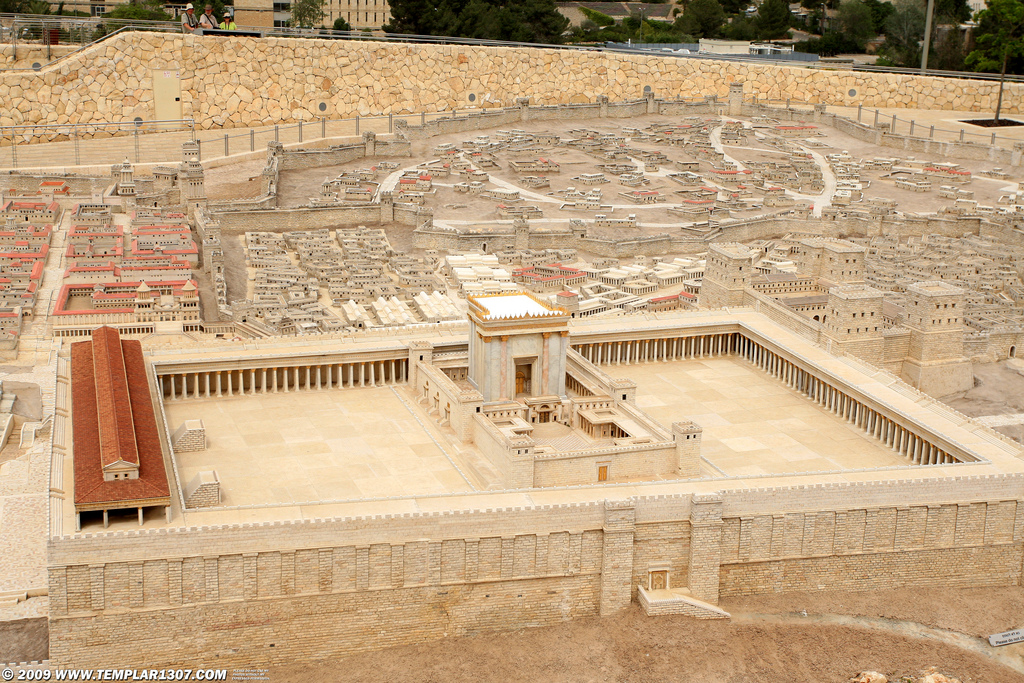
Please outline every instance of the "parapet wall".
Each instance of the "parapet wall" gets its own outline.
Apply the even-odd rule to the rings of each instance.
[[[986,111],[994,107],[998,89],[997,82],[946,79],[922,76],[819,70],[769,64],[753,64],[595,51],[357,42],[307,39],[186,36],[134,32],[121,34],[39,70],[6,72],[0,81],[0,100],[7,104],[0,116],[0,125],[35,123],[59,124],[156,118],[152,72],[168,70],[180,75],[182,116],[194,118],[201,128],[247,126],[375,114],[441,111],[472,106],[509,106],[526,96],[535,104],[595,103],[601,95],[616,103],[641,98],[647,86],[658,99],[726,97],[731,82],[745,82],[747,97],[833,105]],[[1021,112],[1024,84],[1007,83],[1003,106],[1005,113]],[[632,104],[623,115],[635,114]]]

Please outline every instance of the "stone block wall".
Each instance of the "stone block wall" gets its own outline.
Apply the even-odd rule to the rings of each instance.
[[[677,477],[679,464],[676,443],[662,443],[604,448],[592,454],[585,451],[574,453],[559,453],[548,455],[535,455],[533,487],[542,487],[592,484],[598,482],[598,465],[608,465],[608,482]]]
[[[1024,524],[1024,501],[1007,500],[985,502],[875,507],[855,509],[781,513],[724,519],[721,546],[721,595],[731,595],[810,590],[866,590],[918,585],[934,585],[926,568],[938,569],[944,586],[1018,585],[1020,581]]]
[[[0,118],[0,125],[154,119],[152,69],[180,71],[183,116],[195,118],[201,128],[261,125],[319,119],[321,102],[333,116],[442,111],[470,105],[469,96],[493,106],[514,106],[518,98],[529,97],[533,105],[593,103],[602,95],[617,103],[642,98],[646,85],[661,99],[726,97],[730,83],[744,82],[746,97],[853,106],[989,111],[994,107],[999,83],[907,75],[816,70],[772,64],[754,64],[590,51],[337,41],[312,39],[185,36],[133,32],[120,34],[42,69],[7,72],[0,81],[0,100],[8,104]],[[1024,85],[1013,83],[1007,84],[1003,105],[1006,113],[1019,113]],[[633,116],[641,104],[631,104],[620,113]],[[619,108],[606,105],[610,117]],[[580,110],[581,119],[590,115],[589,109]]]
[[[871,482],[620,499],[549,506],[459,510],[451,512],[85,535],[51,539],[49,551],[50,657],[54,666],[99,667],[114,659],[126,667],[171,666],[184,661],[232,666],[273,664],[333,656],[456,635],[470,635],[611,613],[628,605],[651,566],[669,570],[672,587],[687,588],[695,599],[716,605],[720,596],[799,590],[861,590],[923,585],[1019,586],[1024,552],[1024,499],[1020,498],[1021,476],[996,476]],[[160,647],[138,648],[138,633],[149,634]]]
[[[175,452],[189,452],[206,450],[206,437],[205,428],[202,420],[190,420],[181,424],[175,431],[171,441]]]
[[[196,474],[184,488],[185,507],[190,509],[216,506],[221,503],[219,479],[215,471],[204,471]]]

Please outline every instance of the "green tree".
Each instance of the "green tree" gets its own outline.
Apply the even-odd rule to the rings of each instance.
[[[722,28],[722,35],[727,39],[731,40],[752,41],[757,38],[757,29],[755,22],[743,16],[736,16]]]
[[[698,38],[713,38],[718,36],[725,19],[725,13],[722,6],[718,0],[692,0],[686,7],[683,13],[676,21],[674,25],[677,30],[694,36]]]
[[[934,9],[934,16],[941,19],[945,22],[953,23],[964,22],[971,19],[972,13],[970,8],[966,0],[935,0]]]
[[[353,30],[350,24],[342,17],[338,17],[334,22],[332,28],[336,31],[351,31]]]
[[[120,5],[102,16],[106,19],[142,20],[149,21],[172,21],[173,17],[165,12],[161,4],[155,0],[151,0],[143,2],[132,2]],[[111,29],[116,28],[124,24],[116,24]]]
[[[871,9],[860,0],[843,0],[837,11],[837,28],[847,38],[858,46],[858,50],[863,50],[867,42],[878,35],[874,30]]]
[[[929,64],[940,70],[955,71],[963,71],[965,59],[963,35],[956,23],[946,29],[934,43],[934,59],[929,59]]]
[[[392,20],[382,28],[387,32],[432,35],[441,35],[543,43],[560,43],[570,21],[558,12],[554,0],[521,0],[512,4],[501,0],[393,0],[390,4]]]
[[[788,3],[784,0],[765,0],[758,6],[758,14],[755,23],[758,39],[776,39],[784,37],[792,24],[792,16],[790,12]]]
[[[883,2],[879,0],[862,0],[863,4],[871,11],[872,19],[872,26],[876,35],[881,34],[885,32],[885,23],[888,18],[895,10],[894,5],[890,2]]]
[[[756,0],[720,0],[720,3],[724,12],[728,15],[734,15],[742,13],[750,4],[756,4]]]
[[[879,51],[891,64],[906,67],[918,66],[921,61],[921,44],[924,35],[925,19],[923,8],[913,0],[897,0],[892,14],[886,19],[885,28],[886,39]]]
[[[1000,84],[994,118],[998,123],[1000,115],[1006,74],[1012,59],[1018,60],[1024,56],[1024,4],[1019,0],[987,0],[987,8],[978,13],[978,25],[975,35],[976,48],[967,56],[965,62],[968,67],[979,71],[1000,72]]]
[[[47,15],[51,14],[51,10],[50,3],[46,0],[29,0],[24,3],[22,11],[27,14],[38,15]]]
[[[798,52],[814,53],[824,57],[834,56],[838,54],[856,52],[859,48],[855,43],[842,33],[835,31],[827,31],[818,39],[812,39],[796,43],[795,48]]]
[[[292,25],[300,28],[311,28],[322,25],[325,14],[324,8],[325,0],[293,0],[291,7],[291,21]]]
[[[584,6],[580,6],[579,9],[590,21],[594,22],[597,27],[604,27],[613,25],[617,22],[610,16],[595,10],[588,8]]]

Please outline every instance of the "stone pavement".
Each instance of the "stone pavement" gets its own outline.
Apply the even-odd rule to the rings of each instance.
[[[208,442],[208,450],[175,454],[181,483],[189,482],[198,472],[213,469],[219,474],[223,506],[289,505],[327,501],[472,491],[471,487],[390,389],[382,387],[335,391],[285,393],[215,399],[166,402],[164,408],[171,431],[188,418],[204,420]]]
[[[637,381],[637,405],[664,425],[691,418],[703,428],[701,455],[728,476],[753,476],[771,474],[907,466],[909,462],[860,430],[745,361],[728,357],[721,358],[616,366],[603,365],[602,369],[613,376]]]
[[[49,429],[38,435],[34,444],[18,457],[0,465],[0,607],[7,608],[27,594],[45,595],[48,584],[46,570],[46,543],[48,535],[49,482],[51,455]],[[6,373],[1,377],[5,380],[38,384],[41,390],[44,416],[53,414],[55,377],[53,366],[41,365],[30,369]],[[5,609],[0,611],[0,619],[24,617],[23,610],[14,610],[11,614]],[[21,434],[16,433],[11,435],[11,442],[16,445]]]
[[[950,141],[959,139],[961,129],[965,130],[963,140],[983,144],[990,144],[993,131],[997,137],[997,146],[1008,149],[1012,148],[1013,142],[1024,141],[1024,126],[1007,126],[996,128],[989,128],[963,123],[964,120],[992,119],[994,112],[961,112],[944,110],[903,109],[895,108],[879,108],[879,123],[888,123],[895,114],[898,120],[896,132],[905,135],[909,133],[909,121],[915,121],[914,137],[928,137],[930,126],[935,126],[934,139]],[[828,106],[827,111],[845,116],[857,120],[857,107]],[[860,122],[870,125],[874,123],[874,108],[862,108]],[[1010,114],[1002,117],[1024,122],[1024,115]]]

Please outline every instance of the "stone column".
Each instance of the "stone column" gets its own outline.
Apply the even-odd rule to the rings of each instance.
[[[514,398],[514,390],[510,393],[508,389],[509,374],[508,367],[509,358],[508,357],[508,341],[509,337],[503,334],[500,338],[500,361],[501,365],[500,369],[499,386],[499,398],[505,399]],[[514,380],[514,370],[513,372],[513,382]]]
[[[602,557],[600,611],[601,616],[609,615],[628,607],[632,599],[632,581],[635,517],[635,503],[632,498],[624,501],[605,501],[605,515]]]
[[[549,393],[548,385],[550,344],[551,332],[544,332],[542,335],[542,366],[541,387],[540,394],[545,394]]]
[[[691,531],[688,576],[689,589],[693,597],[714,604],[718,604],[719,594],[719,577],[721,561],[722,513],[722,497],[718,494],[696,494],[692,496],[690,517]]]

